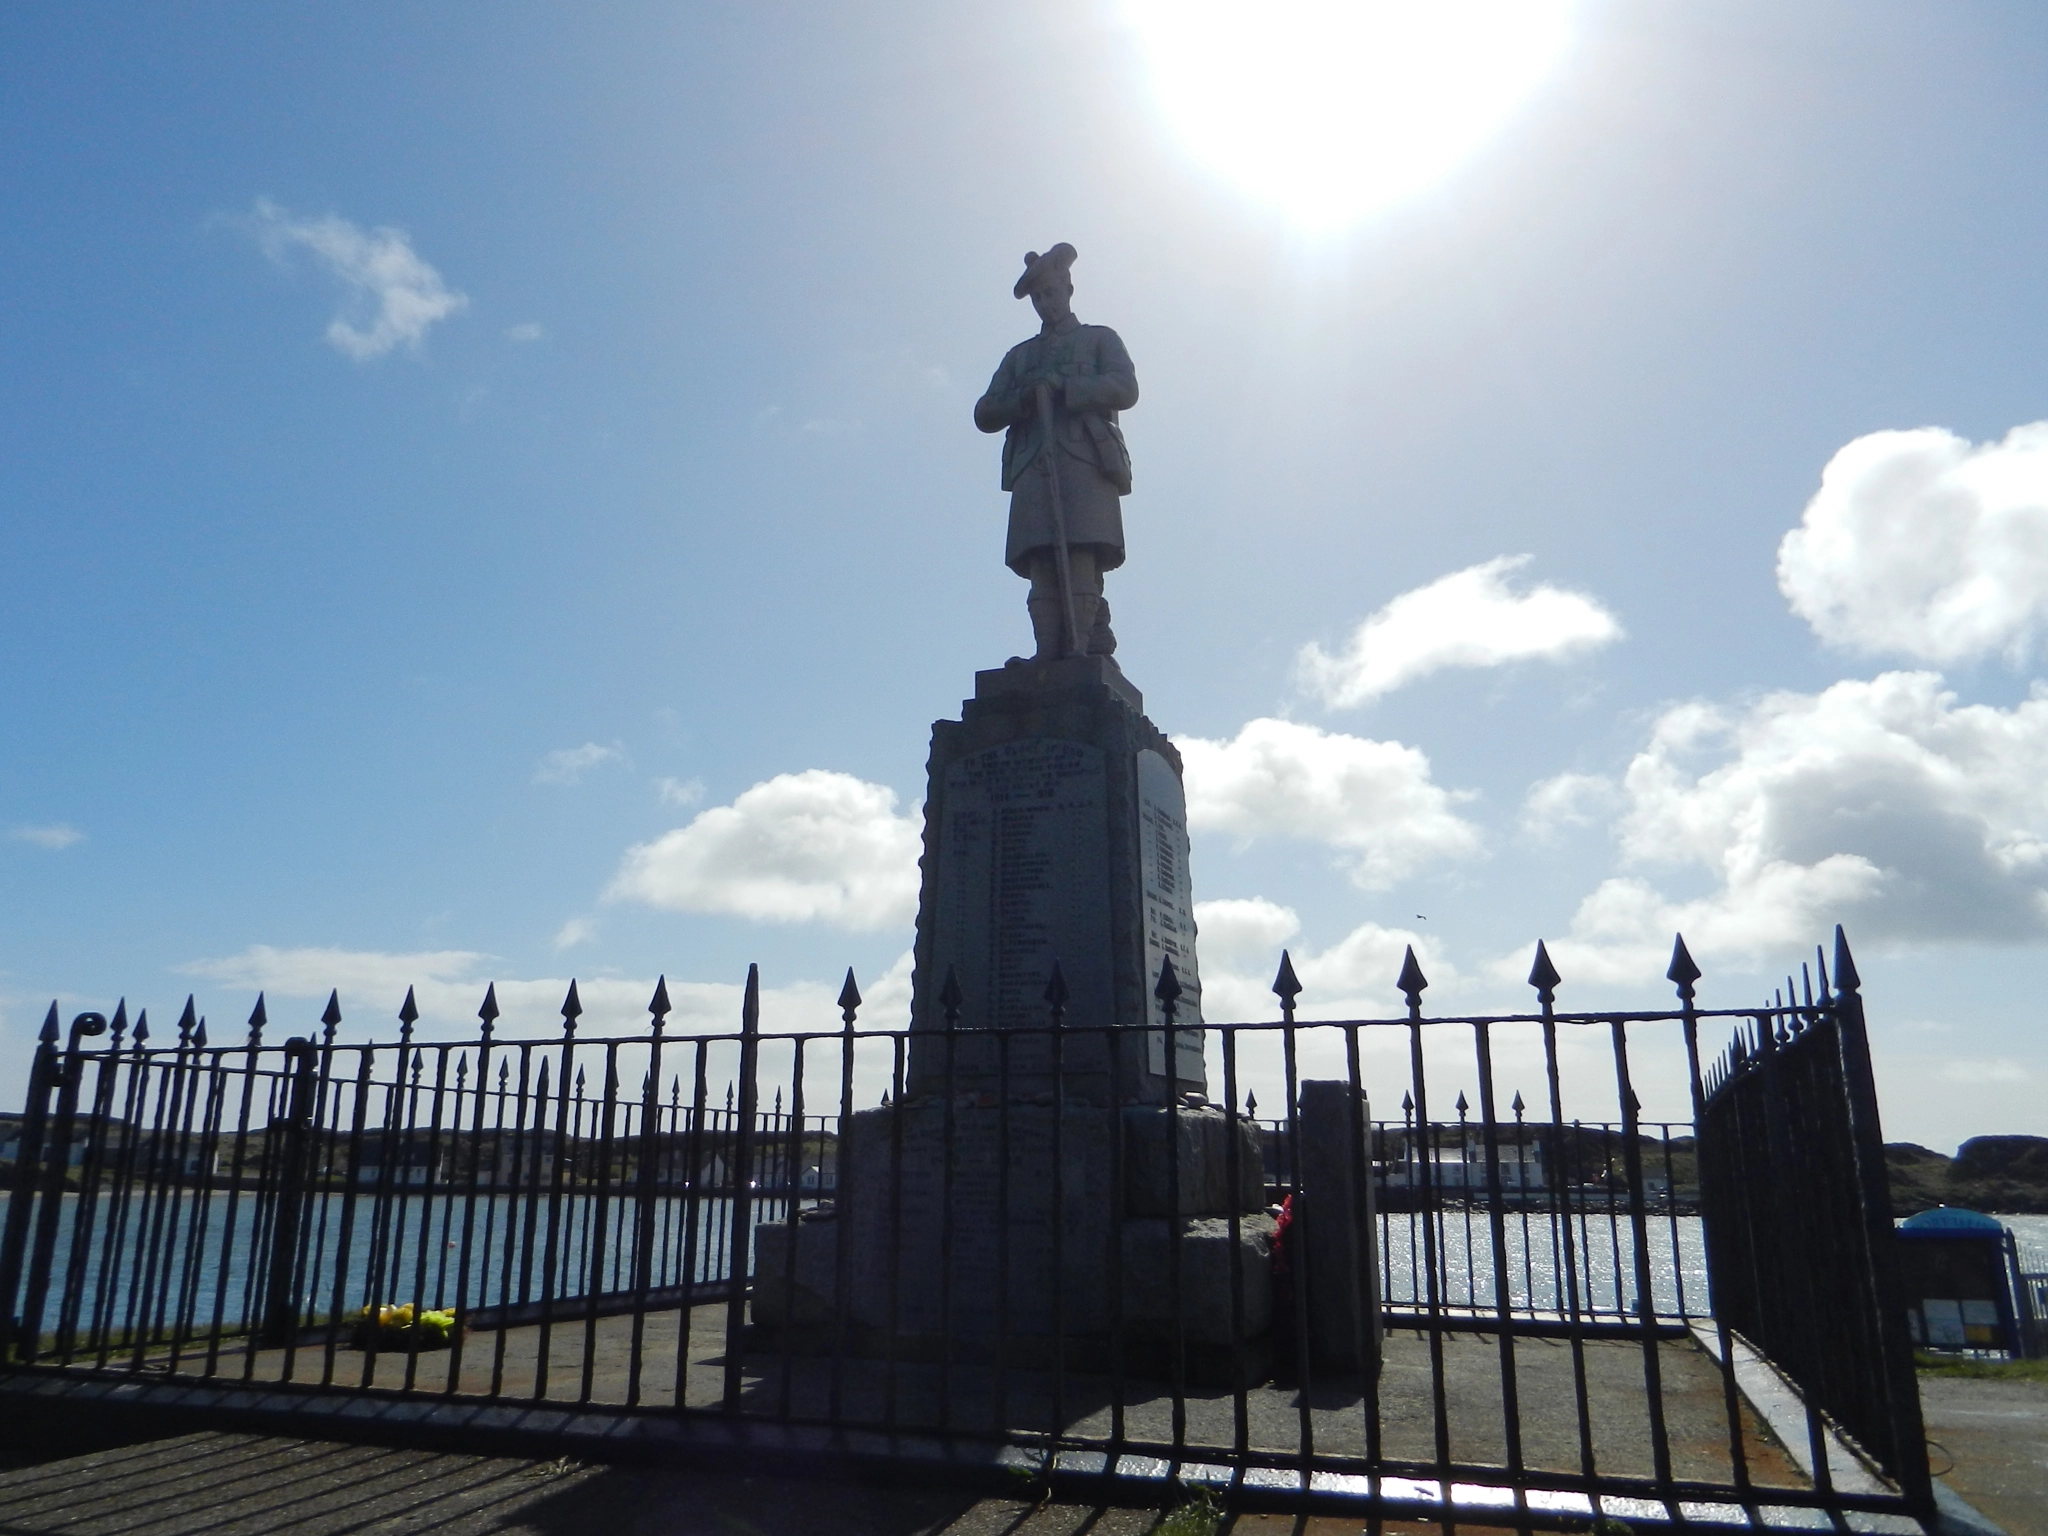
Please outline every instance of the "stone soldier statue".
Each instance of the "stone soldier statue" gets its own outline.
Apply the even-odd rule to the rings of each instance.
[[[1032,583],[1027,603],[1036,642],[1035,660],[1051,660],[1075,651],[1109,657],[1117,647],[1103,593],[1102,574],[1125,563],[1120,498],[1131,490],[1131,462],[1116,419],[1139,399],[1133,364],[1119,336],[1107,327],[1081,324],[1071,313],[1073,246],[1062,242],[1044,253],[1028,253],[1013,295],[1030,297],[1042,323],[1038,334],[1009,349],[973,412],[976,425],[986,433],[1006,430],[1001,484],[1011,495],[1005,562]]]

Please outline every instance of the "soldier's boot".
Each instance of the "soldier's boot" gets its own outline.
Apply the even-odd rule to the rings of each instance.
[[[1066,655],[1068,650],[1063,607],[1056,595],[1046,594],[1026,598],[1036,644],[1036,653],[1031,659],[1035,661],[1056,660]]]
[[[1080,638],[1080,650],[1084,655],[1093,651],[1091,640],[1098,626],[1098,614],[1104,605],[1099,589],[1094,592],[1074,592],[1073,597],[1075,632]]]
[[[1117,642],[1110,625],[1110,607],[1105,599],[1098,599],[1092,626],[1084,631],[1087,654],[1109,657],[1116,651]]]

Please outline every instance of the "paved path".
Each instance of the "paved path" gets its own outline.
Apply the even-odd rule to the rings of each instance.
[[[9,1536],[405,1536],[432,1531],[437,1536],[1137,1536],[1155,1526],[1158,1512],[1054,1503],[1041,1506],[944,1492],[620,1468],[596,1468],[222,1433],[200,1433],[0,1471],[0,1531]],[[1225,1528],[1242,1536],[1353,1536],[1364,1528],[1356,1521],[1244,1515]],[[1384,1524],[1386,1536],[1424,1536],[1442,1528]],[[1459,1528],[1470,1536],[1496,1536],[1480,1528]]]
[[[1954,1466],[1941,1480],[2011,1536],[2048,1536],[2048,1383],[1976,1379],[1925,1375],[1919,1383],[1927,1436],[1940,1447],[1929,1451],[1936,1471],[1944,1465],[1942,1450]]]
[[[673,1404],[677,1387],[678,1315],[663,1312],[639,1320],[624,1316],[554,1325],[545,1342],[534,1326],[470,1334],[461,1355],[385,1353],[372,1360],[350,1349],[260,1350],[252,1363],[235,1346],[212,1363],[218,1376],[258,1381],[332,1381],[556,1402]],[[1578,1472],[1587,1453],[1605,1473],[1648,1478],[1655,1468],[1643,1346],[1611,1338],[1586,1342],[1578,1363],[1564,1340],[1524,1337],[1513,1349],[1524,1464],[1533,1470]],[[934,1366],[849,1360],[842,1364],[840,1415],[849,1424],[964,1427],[1046,1429],[1054,1420],[1051,1377],[1041,1372],[961,1366],[947,1376]],[[1676,1477],[1726,1483],[1733,1477],[1726,1411],[1718,1369],[1691,1339],[1660,1344],[1660,1408]],[[1268,1385],[1247,1393],[1245,1438],[1252,1448],[1291,1453],[1300,1447],[1304,1414],[1319,1452],[1364,1457],[1368,1446],[1363,1382],[1320,1381],[1305,1403],[1294,1389]],[[1496,1336],[1451,1333],[1444,1338],[1445,1404],[1452,1459],[1503,1466],[1508,1461],[1501,1359]],[[1379,1407],[1384,1456],[1426,1464],[1436,1456],[1430,1351],[1425,1334],[1399,1329],[1387,1334]],[[743,1411],[759,1416],[831,1416],[833,1368],[828,1358],[749,1353],[743,1372]],[[700,1306],[692,1317],[680,1383],[688,1405],[709,1409],[719,1403],[724,1383],[724,1309]],[[1069,1431],[1107,1440],[1112,1430],[1112,1382],[1077,1370],[1067,1377],[1061,1421]],[[1133,1377],[1123,1384],[1126,1437],[1163,1443],[1172,1440],[1172,1397],[1163,1383]],[[1225,1449],[1236,1441],[1235,1402],[1228,1391],[1192,1388],[1186,1396],[1186,1445]],[[1763,1488],[1808,1486],[1754,1414],[1743,1410],[1745,1453],[1751,1478]],[[1589,1410],[1584,1440],[1579,1427],[1577,1372],[1582,1363]],[[207,1363],[203,1352],[178,1361],[176,1375],[201,1375]]]

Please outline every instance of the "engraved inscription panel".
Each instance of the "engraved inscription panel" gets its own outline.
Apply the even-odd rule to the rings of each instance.
[[[1111,1000],[1110,910],[1105,771],[1101,749],[1079,743],[1034,738],[991,748],[954,763],[947,773],[936,969],[953,963],[963,992],[962,1028],[1043,1026],[1048,1018],[1044,995],[1052,963],[1057,957],[1070,989],[1069,1023],[1095,1025],[1110,1022]]]
[[[1143,926],[1148,998],[1163,961],[1170,958],[1183,991],[1176,1008],[1176,1021],[1197,1027],[1178,1033],[1177,1079],[1200,1086],[1205,1083],[1200,980],[1196,949],[1185,798],[1182,782],[1162,753],[1148,749],[1139,754],[1137,764]],[[1153,1031],[1148,1037],[1147,1065],[1152,1072],[1165,1073],[1165,1031]]]

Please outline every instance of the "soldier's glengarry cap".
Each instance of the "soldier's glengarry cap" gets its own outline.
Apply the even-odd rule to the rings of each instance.
[[[1075,246],[1062,241],[1043,253],[1027,252],[1024,257],[1025,269],[1013,288],[1014,297],[1021,299],[1045,282],[1069,276],[1069,271],[1077,256]]]

